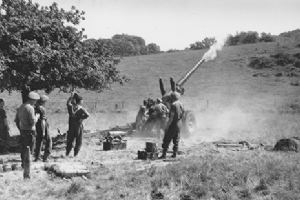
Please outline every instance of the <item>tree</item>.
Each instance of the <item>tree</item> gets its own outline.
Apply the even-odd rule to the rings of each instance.
[[[227,39],[226,44],[230,46],[244,44],[256,43],[260,41],[259,34],[255,31],[250,31],[246,32],[243,32],[237,33],[233,36],[234,35],[230,35]]]
[[[112,41],[114,45],[114,49],[116,54],[121,56],[140,55],[146,54],[146,48],[145,41],[142,37],[124,34],[117,34],[112,37]]]
[[[193,50],[204,49],[208,48],[213,44],[217,41],[216,40],[215,38],[210,38],[206,37],[201,41],[202,42],[198,41],[192,44],[190,44],[190,49]]]
[[[268,34],[263,32],[263,34],[262,32],[259,40],[261,42],[274,42],[275,41],[275,37],[273,36],[269,33]]]
[[[138,55],[138,53],[133,43],[130,41],[123,38],[119,38],[117,39],[112,39],[114,50],[114,52],[116,55],[123,56]]]
[[[155,54],[160,52],[160,48],[157,44],[153,43],[151,43],[147,45],[147,50],[148,54]]]
[[[240,35],[240,43],[242,44],[257,43],[259,40],[259,36],[257,32],[255,31],[250,31],[246,32],[241,32]]]
[[[190,44],[190,49],[193,50],[204,49],[204,48],[203,44],[199,41],[196,42],[192,44]]]
[[[216,39],[215,38],[211,38],[205,37],[202,41],[202,43],[204,47],[204,48],[208,48],[214,44],[215,42],[216,44]]]
[[[14,90],[21,91],[24,98],[30,90],[44,90],[49,93],[54,89],[58,88],[64,91],[69,91],[75,88],[83,88],[89,90],[101,91],[110,87],[111,84],[115,82],[123,83],[126,79],[121,76],[115,65],[119,62],[116,61],[112,52],[106,49],[96,50],[83,43],[84,35],[84,29],[79,31],[75,26],[79,24],[81,20],[84,20],[84,12],[81,12],[74,7],[69,11],[59,9],[57,4],[53,3],[51,6],[41,7],[30,0],[2,0],[0,16],[0,91],[10,91]],[[27,99],[23,98],[23,101]]]
[[[239,43],[240,38],[238,32],[235,36],[231,35],[229,35],[229,37],[227,39],[226,43],[228,46],[232,46],[240,44]]]

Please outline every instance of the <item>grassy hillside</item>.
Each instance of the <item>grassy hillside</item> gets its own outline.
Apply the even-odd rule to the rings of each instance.
[[[224,47],[215,60],[203,64],[184,85],[185,94],[182,98],[186,108],[194,111],[198,119],[199,130],[197,134],[201,135],[201,139],[212,139],[216,137],[246,137],[252,139],[263,138],[267,136],[275,139],[284,135],[293,135],[297,133],[299,121],[292,110],[288,110],[299,103],[299,97],[300,87],[290,85],[291,81],[295,81],[298,77],[278,77],[267,73],[274,69],[255,70],[248,67],[249,57],[273,54],[284,52],[299,53],[300,49],[295,47],[293,43],[283,44],[275,41],[274,43],[262,43],[228,47]],[[169,78],[174,77],[176,81],[199,60],[206,50],[184,51],[143,56],[129,57],[124,58],[118,66],[121,72],[131,80],[123,86],[113,85],[112,90],[99,93],[81,91],[92,117],[86,123],[86,129],[94,130],[134,121],[138,107],[145,98],[152,97],[160,97],[158,82],[159,77],[163,78],[165,85],[169,87]],[[58,127],[65,132],[67,119],[65,105],[68,94],[54,92],[50,94],[51,100],[48,106],[51,114],[49,118],[54,133]],[[12,121],[15,109],[20,102],[20,95],[15,93],[9,94],[5,93],[0,95],[6,99],[11,121]],[[257,77],[253,74],[264,74]]]

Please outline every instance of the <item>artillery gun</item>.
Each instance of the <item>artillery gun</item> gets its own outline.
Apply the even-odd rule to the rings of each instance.
[[[149,136],[157,134],[160,134],[161,129],[162,129],[160,120],[159,113],[156,113],[154,108],[157,103],[154,99],[149,98],[144,100],[143,104],[140,109],[136,118],[136,131],[141,134]],[[163,81],[160,77],[159,84],[162,98],[169,96],[171,92],[178,92],[182,95],[184,94],[184,90],[183,86],[185,83],[191,76],[200,66],[206,60],[201,59],[195,66],[186,73],[185,73],[183,77],[176,82],[170,77],[171,91],[167,93],[164,87]],[[188,136],[192,134],[195,130],[197,125],[196,120],[194,113],[190,110],[186,110],[182,119],[182,136]]]

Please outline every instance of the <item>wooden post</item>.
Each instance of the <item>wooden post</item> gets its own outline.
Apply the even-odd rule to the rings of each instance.
[[[30,179],[30,167],[31,163],[30,154],[30,147],[28,146],[27,145],[26,150],[24,156],[24,165],[23,178],[26,179]]]

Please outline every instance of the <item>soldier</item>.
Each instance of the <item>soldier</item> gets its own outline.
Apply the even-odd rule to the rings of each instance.
[[[43,142],[43,139],[45,142],[45,146],[43,158],[43,162],[47,162],[52,149],[52,142],[51,137],[49,131],[49,125],[47,121],[46,114],[45,104],[49,99],[49,97],[45,95],[41,95],[40,99],[38,100],[34,111],[40,115],[40,117],[36,124],[36,131],[37,135],[36,140],[35,157],[35,161],[41,160],[40,159],[40,154]]]
[[[161,132],[165,130],[167,124],[168,116],[169,111],[167,107],[163,102],[162,100],[158,98],[154,107],[154,118],[156,119],[155,124],[156,122],[157,132],[160,139]]]
[[[4,109],[4,104],[5,104],[3,99],[0,99],[0,138],[2,141],[2,145],[0,151],[3,153],[7,153],[8,151],[8,145],[9,131],[9,124],[8,126],[6,111]]]
[[[77,156],[82,144],[83,130],[83,120],[88,118],[89,117],[89,113],[82,107],[82,103],[83,101],[82,97],[75,93],[73,96],[73,93],[69,99],[68,99],[67,103],[67,107],[69,115],[69,128],[67,136],[66,156],[68,156],[73,147],[73,143],[75,139],[74,156],[75,157]]]
[[[173,143],[173,153],[172,157],[175,158],[177,154],[180,137],[180,129],[182,125],[182,120],[181,120],[184,114],[184,109],[182,104],[179,100],[180,94],[177,92],[173,92],[170,94],[170,98],[168,98],[170,102],[170,106],[169,119],[167,124],[162,146],[163,150],[163,152],[160,158],[165,160],[168,148],[171,141],[172,139]]]
[[[21,148],[21,152],[22,166],[24,166],[25,152],[28,145],[30,148],[31,153],[32,152],[35,144],[36,130],[36,122],[37,122],[39,118],[39,114],[34,112],[35,111],[34,107],[36,103],[40,98],[39,94],[35,92],[31,92],[28,94],[28,98],[25,103],[22,104],[17,110],[15,121],[16,125],[18,128],[20,132],[21,137],[20,138]]]

